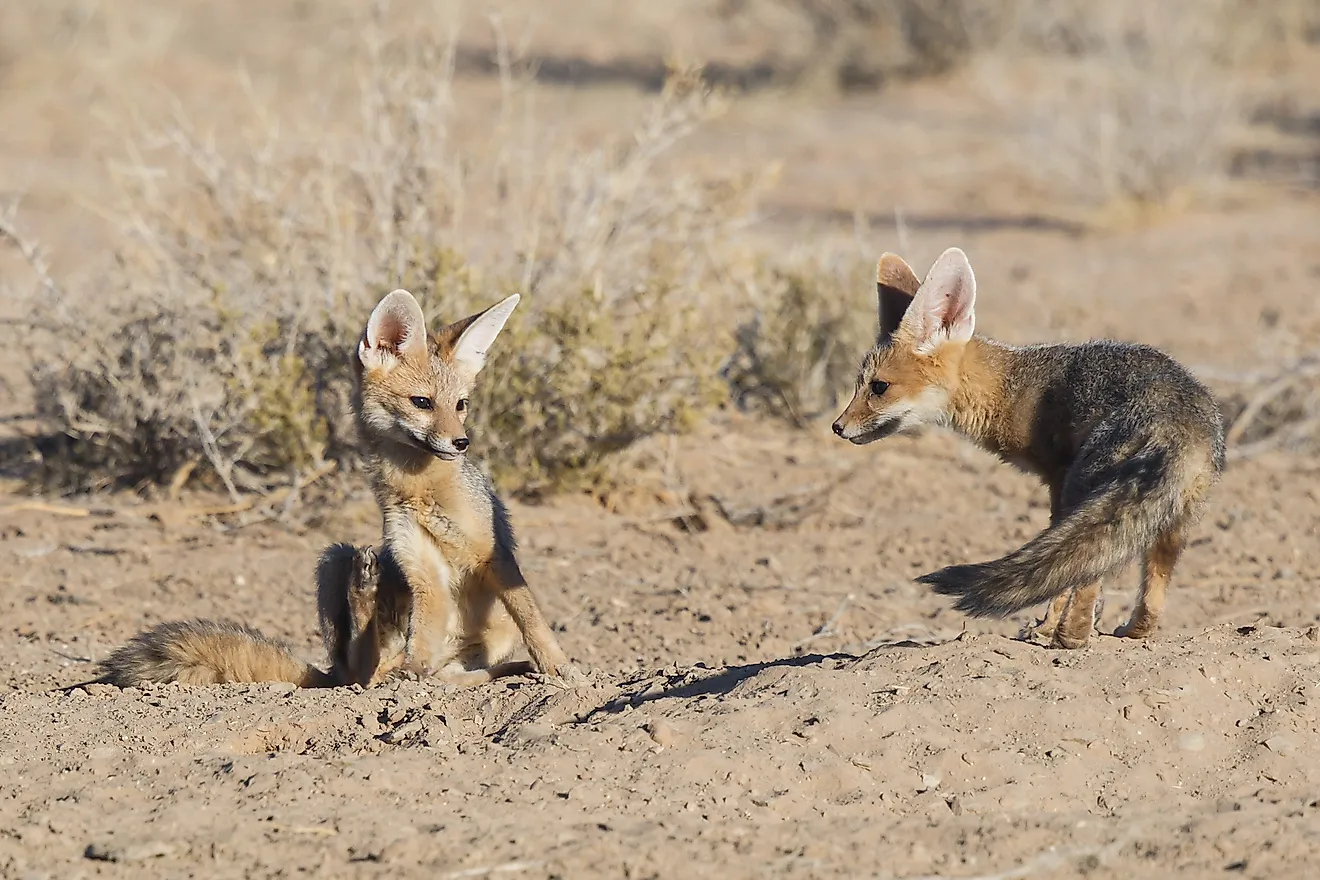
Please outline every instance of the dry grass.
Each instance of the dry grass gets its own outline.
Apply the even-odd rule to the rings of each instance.
[[[500,108],[485,127],[456,123],[466,98],[453,74],[455,42],[421,33],[387,42],[364,20],[365,45],[345,56],[361,65],[352,95],[357,116],[301,108],[294,117],[253,96],[249,115],[216,133],[178,111],[165,123],[138,123],[106,171],[121,197],[104,210],[127,232],[108,270],[89,281],[40,276],[21,341],[42,427],[43,483],[63,491],[198,481],[240,496],[293,486],[357,457],[348,411],[349,353],[374,300],[397,285],[415,291],[436,323],[461,317],[515,290],[526,294],[479,386],[473,425],[482,455],[504,487],[525,493],[588,485],[608,477],[613,454],[649,436],[677,431],[727,401],[803,424],[835,409],[874,330],[869,259],[755,254],[745,233],[763,180],[738,168],[684,174],[672,160],[674,149],[722,112],[726,102],[691,72],[678,72],[617,137],[585,146],[558,139],[542,121],[530,75],[503,49]],[[1081,0],[1017,0],[992,7],[969,0],[749,0],[725,4],[728,15],[756,16],[769,7],[808,24],[819,49],[814,63],[836,84],[875,85],[894,75],[929,76],[1007,56],[1033,80],[1014,84],[1003,98],[1036,118],[1022,154],[1060,204],[1164,206],[1217,174],[1241,108],[1227,66],[1315,38],[1316,7],[1301,0],[1210,0],[1203,4],[1086,3]],[[110,85],[105,106],[131,106],[141,95],[115,95]],[[15,222],[14,237],[39,265],[41,256]],[[1260,409],[1267,416],[1295,396],[1295,388]],[[1255,422],[1239,439],[1263,439]]]
[[[97,286],[67,290],[48,276],[30,312],[31,368],[39,417],[56,439],[42,446],[46,485],[76,490],[167,482],[180,472],[221,485],[233,496],[298,481],[333,460],[352,460],[355,441],[348,420],[349,352],[376,297],[398,285],[415,291],[434,320],[454,320],[516,289],[527,297],[479,386],[474,429],[506,487],[530,491],[591,480],[608,453],[656,432],[674,430],[710,403],[723,350],[710,315],[727,298],[726,265],[754,196],[755,179],[728,175],[700,178],[662,167],[667,152],[720,110],[722,103],[693,73],[677,73],[646,111],[637,130],[591,150],[559,143],[537,130],[529,90],[505,55],[504,114],[488,136],[461,138],[453,125],[452,43],[418,39],[368,47],[355,130],[339,137],[328,119],[301,139],[258,105],[252,126],[223,147],[179,113],[165,130],[135,136],[127,156],[110,167],[124,198],[113,208],[131,232]]]
[[[1246,458],[1273,450],[1299,451],[1313,454],[1320,449],[1320,354],[1311,352],[1277,370],[1252,375],[1228,377],[1220,391],[1228,425],[1227,438],[1230,459]]]
[[[750,18],[773,10],[796,18],[815,46],[797,79],[849,88],[875,88],[892,80],[934,76],[971,66],[985,71],[993,83],[997,68],[1011,68],[1017,79],[1004,79],[997,98],[1015,119],[1025,110],[1031,120],[1023,134],[1023,166],[1061,203],[1141,213],[1173,204],[1223,174],[1231,139],[1245,118],[1241,86],[1243,64],[1276,66],[1320,37],[1320,4],[1302,0],[1215,0],[1166,4],[1129,0],[1095,4],[1084,0],[1015,0],[993,4],[967,0],[740,0],[723,4],[728,15]]]
[[[1170,204],[1204,181],[1223,174],[1228,139],[1243,116],[1239,99],[1218,55],[1222,26],[1214,4],[1153,4],[1126,0],[1083,8],[1064,3],[1030,3],[1015,25],[1011,46],[1024,46],[1049,58],[1049,86],[1030,92],[1031,123],[1024,157],[1045,185],[1079,203],[1101,206],[1161,206]]]
[[[722,369],[736,406],[804,425],[832,412],[853,383],[862,353],[872,345],[876,333],[874,283],[870,278],[870,264],[838,256],[833,259],[805,254],[763,266],[748,283],[755,312],[737,328],[737,350]]]
[[[798,83],[813,83],[849,90],[876,88],[891,80],[939,75],[963,65],[972,49],[988,42],[1000,15],[992,7],[966,0],[725,0],[720,9],[727,18],[753,20],[759,17],[785,17],[796,22],[797,29],[811,34],[811,48],[802,62],[788,65],[784,77]]]

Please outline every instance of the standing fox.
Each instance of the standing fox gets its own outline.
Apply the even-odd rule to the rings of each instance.
[[[917,579],[939,593],[959,597],[955,607],[976,616],[1004,616],[1048,600],[1052,603],[1033,631],[1063,648],[1084,647],[1096,622],[1101,580],[1140,558],[1144,564],[1140,592],[1131,617],[1115,635],[1143,639],[1157,628],[1172,570],[1225,464],[1224,428],[1218,407],[1208,390],[1172,359],[1151,347],[1106,341],[1013,347],[974,335],[975,278],[965,253],[953,247],[942,254],[922,283],[902,259],[886,253],[878,263],[879,340],[863,361],[852,400],[833,426],[835,434],[859,446],[914,426],[931,423],[948,426],[1012,464],[1040,477],[1050,489],[1051,525],[1019,550],[993,561],[947,567]]]
[[[383,552],[341,544],[326,549],[317,568],[319,618],[331,668],[327,673],[297,660],[288,649],[247,627],[227,622],[195,621],[165,623],[134,638],[101,664],[102,681],[125,686],[151,682],[213,683],[239,681],[289,681],[305,687],[374,682],[401,666],[466,685],[533,670],[548,674],[577,676],[559,646],[518,566],[508,512],[479,468],[466,456],[468,397],[488,351],[520,298],[516,294],[429,337],[419,304],[407,291],[395,290],[376,306],[356,350],[354,407],[376,498],[383,514]],[[532,663],[506,663],[522,638]]]

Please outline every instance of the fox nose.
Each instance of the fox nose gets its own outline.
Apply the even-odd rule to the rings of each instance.
[[[834,433],[838,436],[842,437],[844,432],[844,425],[839,421],[837,421],[832,424],[832,429]]]
[[[454,439],[453,444],[459,452],[464,452],[470,446],[470,439],[464,437]]]

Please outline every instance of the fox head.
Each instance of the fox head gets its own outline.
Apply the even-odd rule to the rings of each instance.
[[[876,345],[866,355],[858,375],[853,399],[832,426],[835,434],[859,446],[923,424],[947,424],[951,417],[951,403],[959,386],[961,358],[974,330],[975,277],[964,252],[951,247],[937,259],[923,283],[900,257],[885,253],[878,264],[879,336]]]
[[[360,428],[372,441],[397,443],[447,461],[461,457],[470,446],[465,427],[471,391],[489,349],[520,299],[516,293],[487,309],[443,328],[433,336],[428,336],[425,319],[416,298],[402,288],[385,296],[373,311],[357,347],[355,361],[356,407]]]

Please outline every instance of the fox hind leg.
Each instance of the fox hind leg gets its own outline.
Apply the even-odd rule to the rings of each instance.
[[[1097,606],[1100,595],[1101,581],[1090,584],[1070,592],[1067,604],[1053,638],[1053,645],[1058,648],[1073,649],[1084,647],[1088,642],[1098,614]]]
[[[1183,536],[1176,531],[1161,536],[1147,553],[1143,564],[1142,579],[1139,595],[1129,621],[1115,631],[1115,636],[1138,639],[1148,637],[1156,629],[1165,605],[1165,594],[1173,570],[1184,546]]]
[[[1055,635],[1072,594],[1071,590],[1060,594],[1051,601],[1043,618],[1034,623],[1024,627],[1019,637],[1025,640],[1040,638],[1052,641]]]
[[[1048,606],[1045,616],[1033,624],[1025,626],[1018,637],[1026,640],[1043,639],[1052,643],[1055,639],[1060,624],[1075,591],[1069,590],[1055,597]],[[1061,484],[1050,485],[1050,521],[1052,526],[1059,521],[1061,514]]]
[[[359,547],[356,551],[347,584],[347,598],[349,610],[349,642],[345,652],[348,663],[345,674],[349,682],[367,685],[374,683],[384,671],[382,660],[382,623],[378,596],[381,580],[380,560],[372,547]]]

